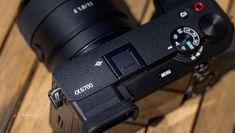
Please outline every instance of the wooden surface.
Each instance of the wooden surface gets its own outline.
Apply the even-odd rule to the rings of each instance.
[[[1,16],[0,25],[0,84],[0,133],[4,132],[23,133],[30,133],[34,132],[39,133],[49,133],[53,131],[49,125],[49,107],[50,103],[47,96],[48,91],[51,86],[51,76],[47,71],[43,65],[39,65],[34,55],[20,34],[14,21],[19,4],[19,0],[0,0],[0,12]],[[203,133],[230,133],[234,132],[235,118],[235,91],[234,87],[235,75],[235,71],[232,71],[225,76],[213,89],[206,93],[204,97],[197,97],[188,101],[181,107],[171,112],[163,119],[161,123],[156,126],[150,126],[148,132],[151,133]],[[144,9],[144,5],[146,5],[147,0],[126,0],[126,1],[137,20],[141,21],[142,24],[148,22],[154,10],[152,0],[149,4],[145,14],[143,14]],[[154,100],[145,105],[151,106],[161,104],[158,109],[157,112],[174,108],[172,106],[174,102],[178,102],[182,99],[182,95],[169,92],[160,92],[155,95],[167,96],[172,98],[164,104],[159,100],[155,104]],[[230,0],[217,0],[226,12],[229,11],[230,13],[235,15],[235,4],[231,5]],[[140,129],[137,133],[143,133],[145,129]],[[143,112],[147,114],[152,112]],[[198,104],[202,101],[202,105]]]
[[[16,115],[16,120],[15,118],[14,124],[11,131],[15,133],[25,133],[26,131],[30,133],[30,132],[39,133],[52,132],[52,130],[50,126],[49,125],[49,105],[50,105],[47,94],[50,88],[52,82],[51,80],[51,76],[44,67],[43,65],[40,65],[36,72],[30,85],[27,93],[24,98],[23,103],[20,109]],[[39,130],[34,130],[36,129],[41,129]]]
[[[234,129],[235,123],[235,90],[234,86],[235,78],[235,71],[233,71],[226,75],[225,78],[220,81],[212,90],[207,93],[206,94],[204,99],[202,105],[201,109],[199,113],[199,117],[195,128],[195,133],[199,133],[203,132],[210,133],[232,133]]]
[[[10,36],[6,42],[4,49],[1,54],[0,59],[1,64],[0,67],[0,82],[1,86],[0,93],[1,94],[0,101],[0,129],[2,129],[7,126],[8,123],[14,112],[15,107],[17,106],[17,102],[22,98],[21,96],[27,88],[28,81],[30,80],[29,77],[33,65],[35,61],[35,59],[34,55],[26,44],[25,42],[20,35],[18,30],[16,26],[14,26],[10,34]]]
[[[7,33],[11,30],[9,30],[12,26],[13,25],[13,21],[15,18],[17,11],[20,1],[18,0],[1,0],[0,3],[0,11],[1,15],[0,26],[0,46],[1,48],[3,44],[9,33]]]

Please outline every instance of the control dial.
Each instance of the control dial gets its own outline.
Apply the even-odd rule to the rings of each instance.
[[[202,31],[206,36],[206,40],[210,41],[211,42],[216,42],[220,40],[224,37],[225,34],[227,29],[226,27],[226,23],[223,18],[219,15],[213,14],[209,14],[205,16],[203,16],[200,20],[200,27]]]
[[[187,62],[191,62],[197,60],[201,55],[203,48],[203,46],[201,46],[200,41],[201,41],[200,38],[199,34],[192,28],[188,27],[180,27],[173,31],[171,38],[172,43],[175,48],[179,51],[179,56],[177,57],[180,61]]]

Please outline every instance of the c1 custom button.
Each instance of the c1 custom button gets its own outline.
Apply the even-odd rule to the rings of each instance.
[[[190,15],[189,14],[187,11],[183,11],[179,13],[180,18],[186,19],[184,18],[186,18]]]
[[[119,79],[123,77],[133,73],[145,67],[145,63],[134,47],[130,44],[128,44],[124,46],[104,56],[105,61],[106,61],[112,70]]]

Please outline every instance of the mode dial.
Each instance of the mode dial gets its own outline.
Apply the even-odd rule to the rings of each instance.
[[[182,27],[177,29],[173,32],[172,37],[172,39],[171,37],[172,42],[176,49],[178,49],[180,52],[185,53],[190,53],[188,54],[192,53],[197,50],[200,46],[200,38],[197,32],[193,29],[189,27]]]
[[[173,31],[171,38],[171,41],[174,47],[179,51],[179,56],[178,54],[177,59],[183,62],[191,62],[196,60],[200,57],[202,53],[203,47],[200,42],[201,42],[200,36],[199,35],[193,28],[187,27],[180,27]]]

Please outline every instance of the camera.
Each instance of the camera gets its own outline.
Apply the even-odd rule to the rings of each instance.
[[[45,0],[28,0],[23,2],[19,12],[18,23],[21,32],[37,56],[39,60],[45,64],[49,71],[53,72],[53,83],[52,88],[49,93],[49,99],[51,100],[50,123],[55,132],[85,132],[89,133],[98,132],[103,132],[124,121],[130,122],[135,120],[138,116],[139,110],[135,103],[146,97],[161,88],[192,72],[202,64],[211,60],[227,52],[235,46],[232,45],[234,30],[233,26],[229,18],[217,4],[214,0],[155,0],[154,3],[160,13],[146,24],[139,26],[126,5],[122,0]]]

